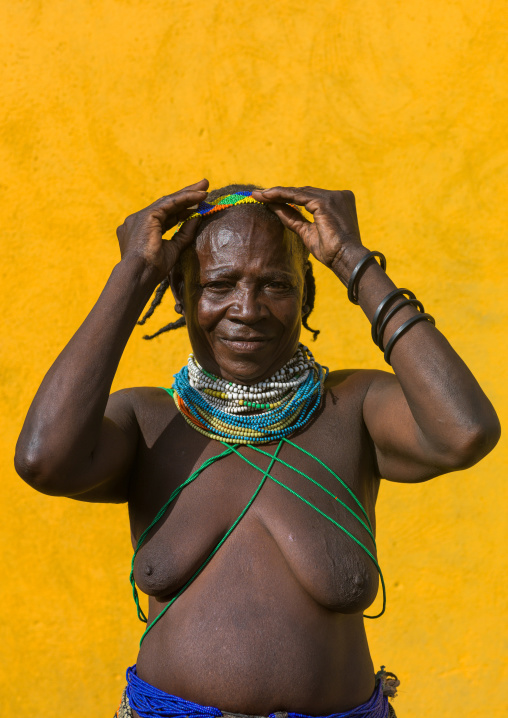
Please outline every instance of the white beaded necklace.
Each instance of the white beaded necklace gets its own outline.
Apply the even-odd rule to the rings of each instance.
[[[188,362],[189,384],[202,395],[206,395],[206,401],[223,412],[231,414],[239,414],[250,413],[253,409],[258,410],[275,408],[281,404],[283,400],[288,400],[306,380],[309,374],[317,366],[313,356],[308,348],[300,344],[295,354],[291,360],[269,378],[253,385],[240,385],[209,373],[200,366],[193,354],[189,356]]]

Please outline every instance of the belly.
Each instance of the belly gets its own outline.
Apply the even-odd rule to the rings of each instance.
[[[329,554],[288,557],[293,547],[285,551],[261,522],[253,514],[238,526],[207,567],[145,637],[138,659],[138,671],[141,678],[167,692],[233,712],[262,715],[278,710],[291,710],[320,715],[346,710],[367,700],[373,691],[373,670],[365,636],[361,612],[375,591],[376,580],[361,559],[330,562]],[[161,585],[159,594],[150,599],[150,621],[166,606],[165,588]],[[288,543],[299,545],[296,534]]]

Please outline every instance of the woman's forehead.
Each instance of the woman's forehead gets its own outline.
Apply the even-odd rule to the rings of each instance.
[[[206,225],[198,235],[196,243],[196,251],[200,265],[215,266],[234,265],[250,262],[257,264],[276,264],[288,268],[294,265],[297,249],[294,245],[296,238],[291,234],[284,231],[283,225],[279,222],[270,221],[256,213],[238,212],[211,222]]]

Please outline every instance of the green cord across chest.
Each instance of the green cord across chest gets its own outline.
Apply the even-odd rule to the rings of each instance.
[[[272,454],[253,444],[230,444],[220,442],[226,447],[222,452],[208,459],[179,486],[174,490],[168,500],[140,536],[132,559],[130,577],[138,618],[148,625],[141,638],[140,645],[148,633],[161,619],[170,607],[174,603],[205,568],[245,515],[255,500],[267,480],[272,481],[299,500],[343,532],[363,550],[374,564],[379,574],[382,588],[383,600],[381,612],[373,616],[363,616],[367,618],[378,618],[384,613],[386,605],[386,589],[382,573],[375,555],[351,532],[296,491],[271,475],[272,466],[277,462],[308,480],[344,508],[365,529],[375,548],[376,544],[371,523],[364,507],[351,488],[320,459],[287,438],[281,438]],[[171,504],[185,487],[194,481],[207,468],[217,461],[232,454],[239,456],[243,461],[262,475],[259,483],[245,507],[203,563],[150,624],[140,606],[139,597],[134,578],[134,562],[139,551],[146,541],[150,532],[163,518]],[[283,444],[288,444],[312,459],[334,476],[341,488],[346,491],[356,506],[358,512],[351,508],[335,494],[306,473],[278,457]],[[259,454],[271,458],[268,467],[264,470],[239,452],[239,448],[244,445]],[[172,389],[167,389],[168,393],[172,394]]]

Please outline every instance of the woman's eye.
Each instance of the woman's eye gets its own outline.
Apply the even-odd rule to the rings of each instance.
[[[217,281],[213,282],[209,282],[201,286],[205,289],[218,290],[218,291],[222,290],[226,290],[230,288],[230,283],[226,281]]]
[[[266,285],[266,286],[271,289],[280,290],[286,290],[289,288],[287,284],[283,282],[274,281],[270,282]]]

